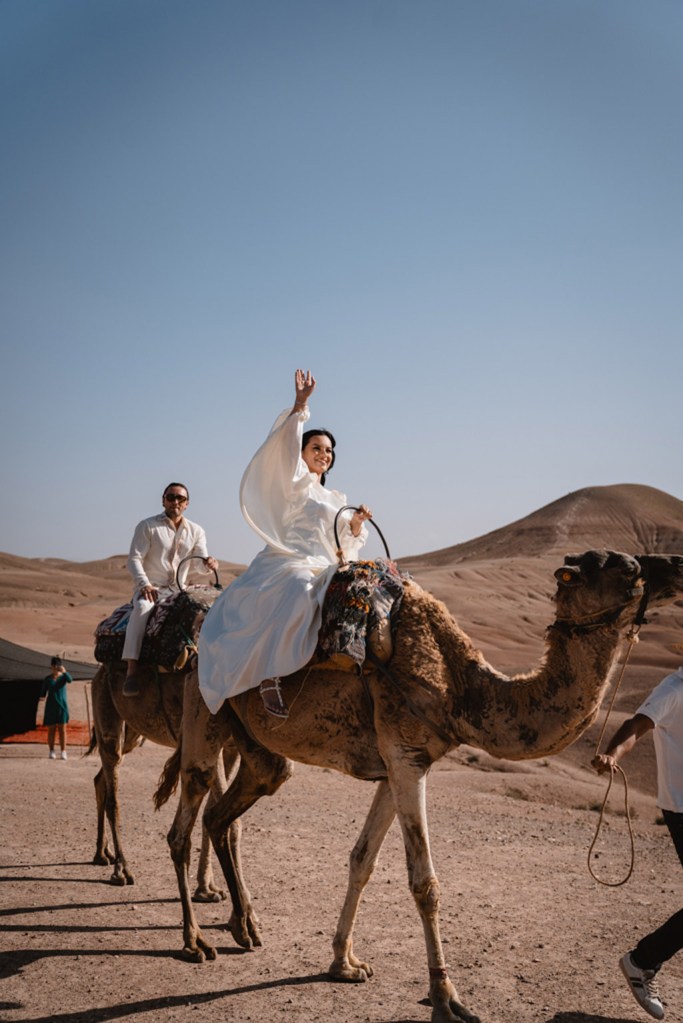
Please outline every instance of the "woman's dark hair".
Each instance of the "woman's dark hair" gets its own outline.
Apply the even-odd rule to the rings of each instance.
[[[62,658],[58,656],[53,656],[51,659],[51,666],[55,667],[59,667],[62,666],[63,662],[62,663]]]
[[[311,429],[303,432],[301,448],[302,452],[313,436],[325,435],[330,441],[332,449],[332,453],[330,465],[327,471],[320,476],[320,480],[321,484],[325,485],[327,474],[333,467],[335,460],[335,452],[336,440],[330,431],[326,429]]]

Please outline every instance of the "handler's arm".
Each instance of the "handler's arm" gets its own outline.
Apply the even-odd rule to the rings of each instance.
[[[617,730],[610,741],[604,754],[597,754],[591,762],[596,771],[600,774],[613,770],[621,758],[630,752],[640,738],[654,727],[654,721],[644,714],[637,714],[625,721]]]

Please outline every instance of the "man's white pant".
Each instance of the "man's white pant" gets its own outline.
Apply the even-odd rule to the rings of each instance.
[[[156,603],[143,598],[133,597],[133,609],[126,629],[122,660],[138,660],[140,655],[148,619]],[[169,587],[158,587],[158,600],[162,600],[175,591]]]

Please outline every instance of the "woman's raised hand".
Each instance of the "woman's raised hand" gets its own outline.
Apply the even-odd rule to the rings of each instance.
[[[301,409],[305,407],[309,398],[316,386],[316,382],[310,371],[305,371],[301,369],[297,369],[295,373],[295,389],[296,393],[295,404],[295,409]]]

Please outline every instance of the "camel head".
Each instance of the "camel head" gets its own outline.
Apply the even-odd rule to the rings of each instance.
[[[555,597],[557,612],[557,624],[571,630],[589,629],[604,624],[622,625],[628,622],[641,622],[647,606],[654,606],[668,602],[683,591],[683,557],[676,555],[643,555],[635,556],[603,549],[589,551],[579,555],[566,555],[563,567],[554,572],[559,585]]]
[[[674,599],[683,592],[683,556],[677,555],[637,555],[637,560],[641,567],[641,571],[646,582],[650,596],[650,602],[663,603]]]

